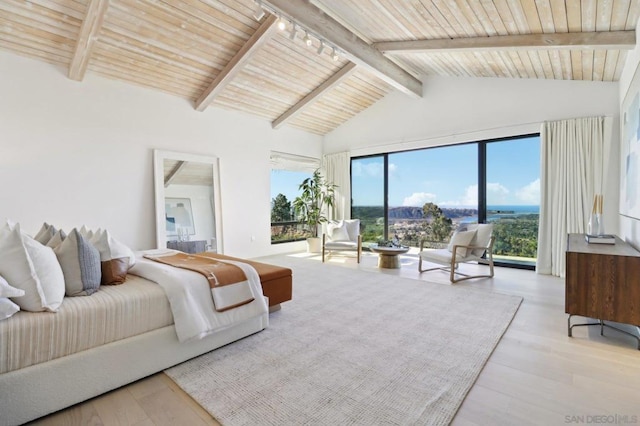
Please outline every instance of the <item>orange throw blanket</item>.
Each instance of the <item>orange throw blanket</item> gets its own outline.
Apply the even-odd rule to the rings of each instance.
[[[206,253],[197,254],[175,253],[176,254],[155,256],[151,255],[144,255],[145,258],[161,263],[180,268],[191,270],[202,274],[207,280],[210,286],[216,311],[221,312],[253,302],[254,298],[246,276],[243,270],[239,267],[230,263],[217,260],[206,255]]]

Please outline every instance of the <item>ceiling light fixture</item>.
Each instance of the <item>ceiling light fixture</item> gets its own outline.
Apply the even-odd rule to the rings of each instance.
[[[263,3],[263,0],[254,0],[256,7],[253,17],[259,21],[264,17],[265,13],[271,14],[277,16],[277,28],[282,31],[286,29],[287,25],[291,25],[289,36],[289,40],[295,40],[299,30],[303,31],[304,35],[302,39],[306,46],[311,47],[313,43],[312,37],[319,41],[319,46],[317,50],[317,54],[322,54],[325,49],[331,49],[330,57],[337,62],[340,58],[340,53],[337,47],[318,36],[310,32],[303,27],[296,23],[296,21],[288,17],[283,16],[280,11],[277,10],[268,3]]]
[[[256,3],[256,7],[253,17],[258,21],[262,20],[266,13],[262,6],[262,2],[261,1],[257,1]]]
[[[279,17],[277,25],[279,30],[285,30],[286,28],[286,21],[284,18],[280,17]]]
[[[309,36],[308,32],[305,32],[305,34],[303,38],[303,42],[308,46],[310,46],[312,45],[312,41],[310,37]]]

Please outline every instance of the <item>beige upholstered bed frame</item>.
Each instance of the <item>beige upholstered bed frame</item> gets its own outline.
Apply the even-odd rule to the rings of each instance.
[[[2,374],[0,374],[0,426],[21,424],[91,398],[140,379],[207,352],[262,330],[268,326],[268,313],[221,331],[201,340],[179,344],[173,325],[114,342],[47,362]]]

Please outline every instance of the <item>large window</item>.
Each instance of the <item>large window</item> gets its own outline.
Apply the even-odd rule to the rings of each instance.
[[[494,253],[499,261],[528,266],[535,265],[539,207],[539,135],[519,137],[377,155],[352,159],[352,217],[361,219],[365,225],[363,240],[367,242],[396,238],[406,245],[418,247],[420,240],[428,240],[436,247],[446,244],[452,232],[467,224],[481,222],[494,223],[496,241]]]
[[[522,138],[486,143],[486,221],[494,224],[494,234],[495,238],[494,253],[496,258],[505,262],[525,263],[535,265],[536,256],[540,197],[540,149],[539,136]]]
[[[352,159],[351,166],[352,217],[361,219],[361,233],[363,242],[374,242],[380,239],[384,238],[386,223],[385,182],[385,156],[373,156],[361,158]]]
[[[303,180],[312,176],[314,170],[319,167],[319,159],[278,152],[271,152],[271,191],[270,195],[271,201],[271,243],[273,244],[304,240],[311,235],[298,220],[293,209],[293,202],[300,193],[299,186]]]

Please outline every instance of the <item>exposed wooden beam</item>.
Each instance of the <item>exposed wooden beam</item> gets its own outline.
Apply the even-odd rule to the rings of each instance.
[[[103,22],[104,16],[108,7],[109,0],[91,0],[87,7],[86,15],[81,27],[78,37],[73,57],[69,67],[68,77],[73,80],[82,81],[84,77],[97,37]]]
[[[290,119],[302,112],[304,108],[310,105],[317,100],[324,94],[353,74],[357,66],[354,62],[349,62],[336,73],[316,88],[275,120],[272,123],[272,128],[276,129]]]
[[[285,17],[289,18],[316,36],[321,38],[343,51],[346,58],[360,66],[366,68],[386,82],[401,91],[415,97],[422,97],[422,82],[416,78],[359,37],[344,26],[307,0],[263,0],[263,4]]]
[[[636,42],[636,35],[634,30],[627,31],[597,32],[563,33],[533,34],[447,39],[397,41],[379,42],[373,45],[382,52],[440,52],[455,50],[460,51],[497,50],[519,50],[564,49],[602,49],[625,50],[634,49]]]
[[[277,17],[273,15],[268,15],[260,26],[217,76],[211,84],[201,95],[197,100],[195,104],[195,109],[199,111],[204,111],[221,91],[239,74],[246,63],[258,50],[263,44],[271,38],[276,28]]]
[[[178,161],[174,167],[169,174],[165,177],[164,184],[165,187],[168,187],[171,183],[178,175],[183,168],[187,165],[187,161]]]

